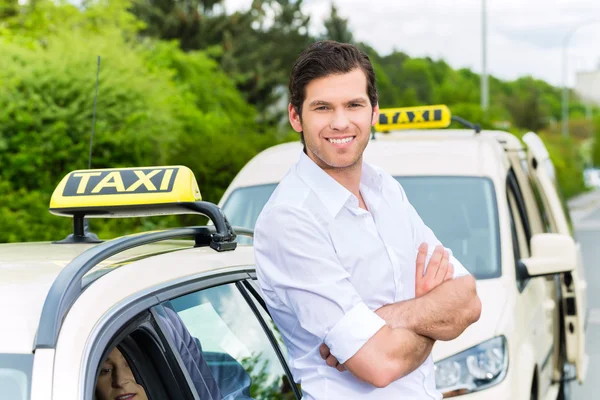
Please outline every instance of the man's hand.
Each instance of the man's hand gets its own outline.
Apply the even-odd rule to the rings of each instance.
[[[419,247],[416,262],[415,293],[415,297],[421,297],[437,287],[442,283],[448,280],[452,279],[454,271],[453,265],[449,261],[449,252],[440,245],[436,246],[425,271],[425,265],[428,247],[427,243],[422,243]]]
[[[326,344],[322,343],[319,349],[321,357],[324,359],[329,366],[335,368],[339,371],[341,372],[346,371],[346,369],[343,364],[339,364],[338,360],[332,355],[331,355],[329,347]]]

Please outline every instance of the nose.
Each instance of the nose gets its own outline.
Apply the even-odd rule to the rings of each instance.
[[[349,119],[344,108],[341,109],[337,109],[333,114],[332,119],[330,123],[330,129],[337,131],[342,131],[346,130],[349,126]]]
[[[125,386],[130,380],[130,377],[126,370],[122,369],[115,369],[112,379],[112,387],[115,388],[121,388]]]

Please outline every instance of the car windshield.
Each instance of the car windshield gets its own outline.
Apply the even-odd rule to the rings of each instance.
[[[30,397],[30,387],[33,362],[33,354],[8,354],[0,353],[0,393],[2,398],[14,400],[28,400]]]
[[[443,244],[451,249],[455,257],[478,279],[486,279],[500,276],[500,247],[496,199],[492,182],[488,179],[480,177],[448,176],[439,177],[425,176],[416,176],[412,177],[395,177],[403,186],[411,203],[424,221],[428,225]],[[232,225],[253,229],[259,214],[277,185],[275,184],[239,188],[233,191],[225,203],[223,209]],[[249,243],[248,238],[239,237],[240,243]]]

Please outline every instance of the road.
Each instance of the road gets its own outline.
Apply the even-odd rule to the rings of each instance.
[[[576,238],[581,243],[585,268],[585,275],[588,285],[588,307],[589,313],[586,339],[587,352],[590,359],[585,385],[580,385],[576,382],[572,383],[573,400],[585,400],[599,398],[600,388],[600,336],[600,216],[600,190],[569,202],[569,206],[575,229]]]

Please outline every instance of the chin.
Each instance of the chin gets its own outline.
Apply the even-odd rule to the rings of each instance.
[[[346,158],[342,159],[338,158],[331,158],[327,163],[331,168],[342,169],[348,168],[353,166],[357,164],[359,162],[359,158],[358,158],[352,157],[354,158]]]

